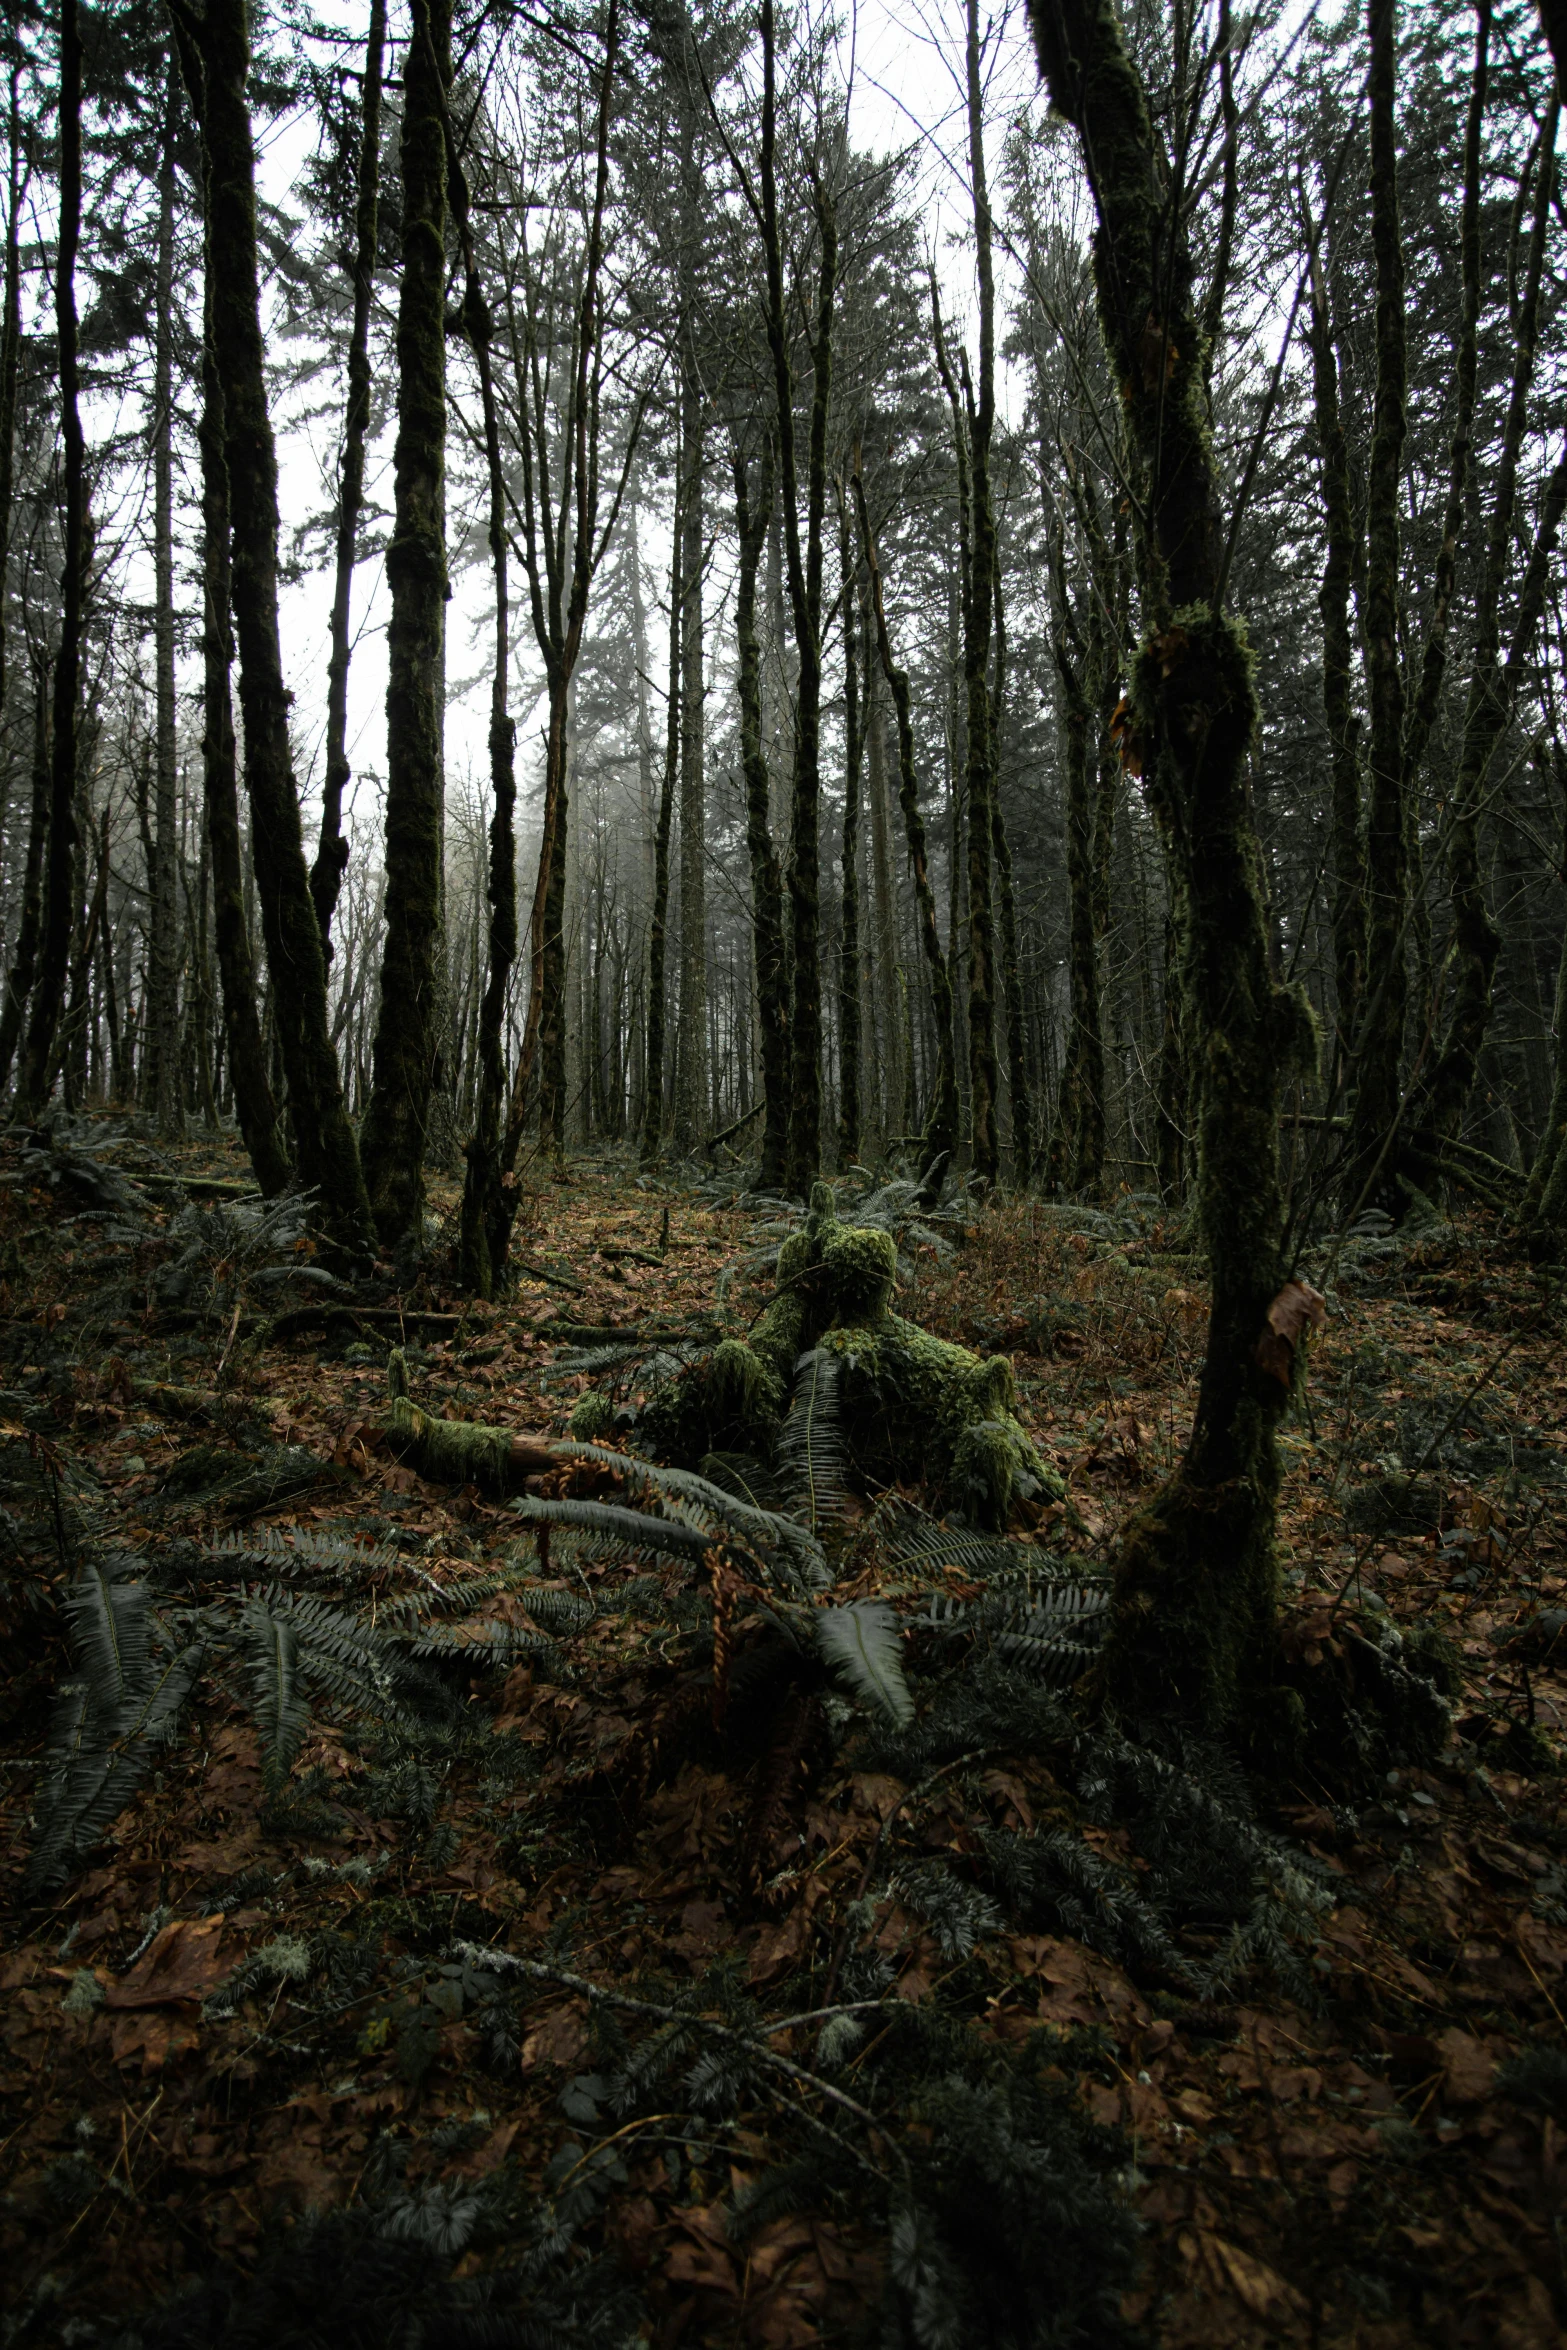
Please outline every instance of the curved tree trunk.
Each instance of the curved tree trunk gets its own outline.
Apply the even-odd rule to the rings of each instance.
[[[1169,177],[1140,78],[1123,45],[1114,0],[1031,0],[1042,72],[1056,106],[1078,130],[1099,224],[1093,256],[1100,317],[1141,481],[1146,518],[1147,630],[1132,671],[1131,719],[1145,777],[1185,891],[1182,966],[1201,1071],[1198,1111],[1200,1215],[1212,1273],[1212,1310],[1195,1422],[1180,1466],[1133,1524],[1120,1556],[1104,1683],[1115,1704],[1140,1720],[1163,1713],[1267,1736],[1277,1593],[1274,1530],[1279,1474],[1274,1428],[1289,1391],[1289,1352],[1266,1346],[1282,1273],[1277,1135],[1280,1071],[1305,1016],[1296,999],[1273,986],[1246,767],[1258,713],[1244,628],[1223,609],[1226,557],[1209,435],[1203,357],[1183,227],[1166,200]]]

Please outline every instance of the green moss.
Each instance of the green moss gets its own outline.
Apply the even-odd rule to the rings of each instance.
[[[589,1390],[580,1397],[570,1416],[569,1427],[572,1436],[581,1442],[597,1443],[603,1441],[610,1433],[613,1427],[615,1408],[611,1398],[600,1390]]]
[[[870,1484],[927,1483],[964,1515],[990,1528],[1003,1525],[1017,1502],[1062,1494],[1061,1478],[1040,1457],[1015,1415],[1015,1382],[1006,1357],[983,1358],[937,1337],[888,1310],[896,1269],[896,1247],[890,1233],[838,1222],[829,1188],[817,1185],[805,1226],[780,1249],[777,1293],[746,1344],[730,1340],[651,1400],[637,1428],[641,1448],[667,1459],[694,1464],[711,1450],[770,1451],[801,1354],[818,1347],[839,1358],[839,1405],[846,1442],[859,1474]]]

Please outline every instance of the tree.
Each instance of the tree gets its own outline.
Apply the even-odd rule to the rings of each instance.
[[[328,1026],[325,961],[308,879],[288,735],[288,695],[282,671],[277,602],[277,465],[265,390],[256,235],[254,146],[246,93],[250,56],[244,0],[211,0],[201,15],[185,0],[168,0],[184,78],[203,141],[208,312],[215,380],[222,397],[232,570],[231,598],[236,630],[255,876],[266,940],[272,1003],[300,1180],[319,1194],[322,1219],[338,1247],[353,1255],[368,1250],[372,1239],[369,1204]]]
[[[1120,1552],[1106,1682],[1115,1702],[1140,1719],[1175,1712],[1205,1726],[1267,1735],[1276,1607],[1277,1421],[1289,1394],[1289,1360],[1266,1348],[1282,1287],[1282,1209],[1277,1154],[1280,1067],[1298,1058],[1309,1023],[1301,1000],[1272,983],[1246,771],[1258,712],[1244,626],[1224,609],[1228,567],[1208,419],[1204,359],[1185,221],[1164,197],[1172,168],[1155,132],[1142,79],[1127,52],[1111,0],[1033,0],[1030,12],[1042,72],[1054,104],[1078,133],[1097,218],[1094,260],[1100,318],[1138,471],[1145,537],[1145,632],[1132,669],[1131,706],[1146,780],[1183,883],[1181,955],[1200,1065],[1198,1207],[1212,1274],[1212,1308],[1195,1422],[1179,1467],[1137,1518]]]
[[[447,183],[445,132],[451,28],[448,0],[413,0],[412,31],[405,63],[402,138],[402,268],[397,335],[398,403],[393,535],[386,554],[392,608],[388,636],[385,934],[372,1090],[361,1139],[367,1186],[381,1243],[405,1253],[423,1246],[425,1150],[437,1051],[437,944],[441,927],[445,598],[445,330]]]

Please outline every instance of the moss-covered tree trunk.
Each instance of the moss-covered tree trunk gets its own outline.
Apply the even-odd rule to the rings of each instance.
[[[17,1090],[19,1108],[32,1115],[42,1111],[52,1085],[57,1027],[68,981],[75,879],[77,727],[86,578],[89,550],[84,436],[80,413],[75,273],[81,230],[82,180],[81,122],[82,44],[78,0],[62,0],[60,15],[59,138],[59,218],[54,280],[54,301],[61,428],[64,517],[61,548],[61,623],[53,675],[50,804],[42,898],[40,946]]]
[[[1398,1207],[1395,1151],[1401,1103],[1400,1069],[1407,998],[1408,845],[1404,787],[1404,697],[1399,638],[1399,508],[1406,423],[1406,348],[1404,270],[1397,177],[1395,0],[1369,0],[1370,195],[1376,278],[1376,383],[1367,490],[1367,548],[1363,622],[1369,727],[1369,773],[1365,847],[1366,924],[1365,985],[1356,1063],[1347,1202]]]
[[[385,932],[371,1094],[361,1135],[365,1175],[382,1244],[404,1250],[422,1244],[425,1148],[435,1067],[443,805],[445,553],[445,322],[447,178],[444,120],[450,69],[450,11],[446,0],[413,0],[411,36],[406,54],[401,148],[402,276],[397,332],[398,426],[394,457],[394,522],[385,560],[391,600],[388,638]]]
[[[360,147],[352,270],[353,303],[347,363],[347,392],[337,505],[333,597],[329,624],[328,689],[322,815],[310,887],[325,950],[329,960],[331,924],[349,853],[342,831],[342,801],[351,773],[347,752],[347,693],[351,654],[351,597],[363,497],[366,445],[371,409],[371,380],[368,345],[378,233],[381,105],[386,22],[386,0],[371,0],[362,87]]]
[[[1182,963],[1198,1070],[1198,1202],[1213,1284],[1211,1314],[1195,1422],[1178,1469],[1132,1524],[1119,1561],[1105,1684],[1112,1701],[1138,1719],[1173,1713],[1209,1728],[1261,1728],[1268,1708],[1277,1596],[1274,1536],[1279,1474],[1274,1428],[1288,1393],[1269,1316],[1281,1289],[1282,1208],[1277,1161],[1279,1080],[1306,1015],[1272,980],[1246,769],[1258,714],[1244,627],[1223,609],[1225,547],[1208,426],[1203,351],[1183,222],[1168,203],[1169,173],[1140,78],[1125,49],[1113,0],[1031,0],[1041,67],[1056,106],[1078,130],[1099,221],[1093,262],[1101,322],[1137,466],[1147,530],[1145,634],[1133,666],[1130,707],[1146,780],[1185,890]]]
[[[203,340],[203,405],[198,433],[203,485],[204,677],[202,757],[205,831],[212,883],[212,923],[220,980],[225,1039],[235,1112],[257,1181],[264,1195],[272,1198],[287,1187],[292,1171],[270,1082],[258,1007],[259,993],[246,906],[231,691],[232,657],[230,532],[222,391],[217,372],[209,320]]]
[[[869,578],[880,662],[893,701],[899,746],[899,795],[914,887],[917,923],[931,994],[937,1061],[921,1144],[922,1161],[926,1167],[949,1160],[957,1144],[959,1111],[954,1033],[954,1007],[949,962],[942,946],[919,799],[909,679],[895,659],[886,618],[882,579],[861,476],[856,472],[853,483],[863,553]]]
[[[840,865],[841,927],[839,985],[839,1115],[838,1156],[840,1168],[846,1169],[859,1158],[861,1121],[861,1035],[859,875],[860,780],[864,741],[856,628],[855,563],[851,549],[848,509],[840,500],[840,560],[845,698],[845,783]]]
[[[270,1012],[287,1081],[298,1178],[318,1194],[323,1222],[337,1244],[356,1255],[371,1246],[373,1230],[360,1162],[329,1030],[325,965],[309,885],[288,734],[290,702],[281,664],[277,587],[278,499],[275,449],[266,399],[256,226],[254,145],[248,109],[249,37],[244,0],[210,0],[200,17],[182,0],[169,0],[187,90],[203,134],[206,185],[206,263],[212,350],[222,398],[231,557],[231,597],[238,647],[253,866],[268,956]]]
[[[757,497],[750,496],[747,462],[738,447],[733,454],[733,471],[739,550],[736,620],[742,762],[746,792],[747,842],[751,876],[753,945],[764,1108],[759,1186],[776,1191],[786,1177],[789,1121],[788,993],[786,972],[782,873],[770,826],[768,769],[762,737],[761,651],[757,623],[757,579],[774,507],[771,445],[764,454]]]

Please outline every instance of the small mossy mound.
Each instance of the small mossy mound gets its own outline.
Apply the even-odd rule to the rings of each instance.
[[[1060,1496],[1064,1488],[1016,1418],[1013,1371],[1006,1357],[985,1358],[934,1336],[889,1310],[896,1270],[896,1245],[889,1232],[840,1222],[828,1186],[816,1185],[804,1227],[786,1240],[779,1253],[776,1293],[747,1342],[728,1340],[650,1399],[635,1427],[638,1448],[672,1463],[694,1466],[712,1451],[773,1452],[801,1357],[816,1349],[835,1358],[841,1428],[854,1468],[869,1483],[924,1480],[967,1517],[990,1530],[1003,1527],[1019,1502]]]

